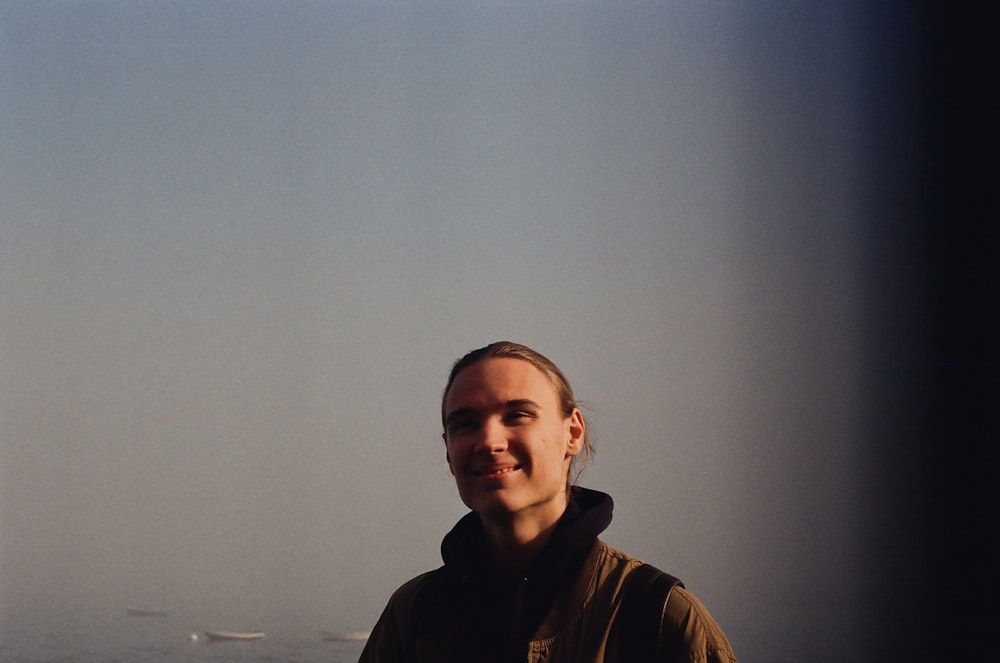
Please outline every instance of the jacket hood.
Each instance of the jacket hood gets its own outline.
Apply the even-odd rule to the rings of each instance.
[[[526,570],[524,575],[530,578],[567,556],[576,553],[588,551],[600,533],[606,529],[612,520],[613,500],[607,493],[575,486],[571,488],[569,503],[546,547]],[[446,567],[458,576],[463,578],[480,577],[489,572],[483,563],[486,558],[486,539],[479,516],[473,511],[463,517],[444,538],[441,545],[441,554]]]
[[[445,537],[441,547],[445,573],[456,585],[465,622],[460,636],[465,642],[462,648],[475,648],[475,642],[503,643],[490,661],[523,661],[528,641],[540,626],[560,591],[572,584],[587,555],[597,542],[597,537],[612,521],[613,501],[608,494],[575,486],[571,491],[568,505],[546,546],[517,579],[513,578],[505,585],[498,583],[490,566],[486,537],[478,514],[472,512],[463,517]],[[470,615],[492,614],[501,618],[494,620],[470,620]]]

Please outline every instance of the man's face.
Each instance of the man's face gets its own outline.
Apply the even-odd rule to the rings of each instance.
[[[500,519],[531,517],[547,523],[556,521],[565,508],[567,479],[571,459],[582,449],[584,429],[583,417],[577,409],[568,417],[563,415],[554,386],[546,375],[527,361],[511,358],[488,358],[463,369],[456,377],[445,398],[445,441],[448,462],[464,504],[485,518]]]

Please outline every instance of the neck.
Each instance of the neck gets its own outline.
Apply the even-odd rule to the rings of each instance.
[[[517,575],[524,571],[545,547],[549,541],[568,503],[568,496],[554,509],[550,509],[547,514],[514,514],[499,518],[494,518],[483,515],[480,516],[486,536],[489,542],[494,564],[502,575]]]

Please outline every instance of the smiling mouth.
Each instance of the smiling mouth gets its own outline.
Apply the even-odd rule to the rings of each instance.
[[[509,466],[483,468],[481,469],[474,470],[473,474],[478,477],[487,478],[499,478],[510,474],[522,468],[520,465],[508,465]]]

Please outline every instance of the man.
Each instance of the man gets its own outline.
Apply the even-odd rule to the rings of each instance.
[[[729,641],[701,603],[673,579],[608,546],[597,537],[611,521],[612,500],[604,493],[570,486],[573,463],[592,454],[584,420],[566,378],[550,360],[525,346],[502,341],[471,352],[454,364],[443,396],[442,413],[446,458],[462,499],[472,512],[460,520],[442,542],[443,567],[408,581],[395,592],[374,629],[360,659],[361,663],[472,661],[485,662],[610,663],[641,661],[736,662]]]

